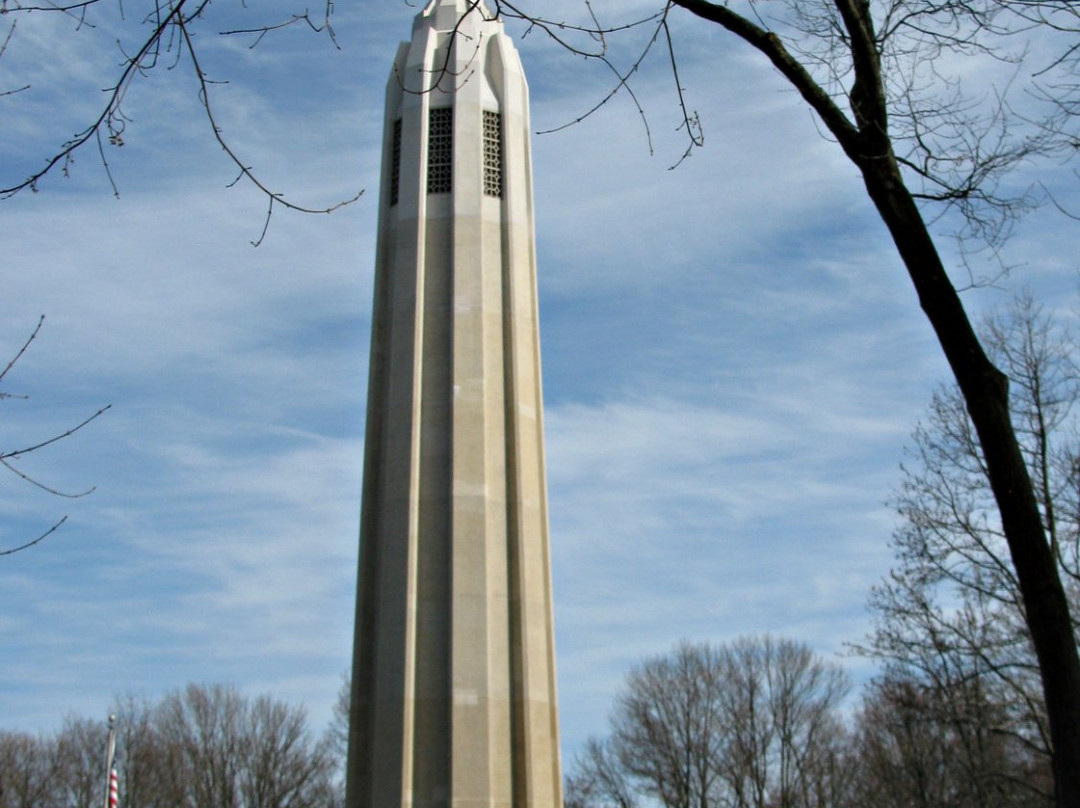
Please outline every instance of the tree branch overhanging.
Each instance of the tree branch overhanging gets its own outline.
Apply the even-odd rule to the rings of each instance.
[[[14,461],[45,448],[73,435],[98,418],[110,409],[112,405],[106,405],[76,425],[50,437],[16,449],[0,449],[0,465],[25,482],[51,495],[67,499],[78,499],[86,496],[96,490],[95,486],[80,491],[70,492],[45,483],[36,477],[25,472],[16,466]],[[42,315],[28,337],[0,372],[0,383],[5,378],[25,354],[38,335],[44,323],[44,315]],[[10,555],[38,544],[57,530],[69,518],[65,515],[47,530],[32,540],[12,548],[0,551],[0,556]],[[26,396],[12,394],[5,391],[0,391],[0,400],[18,398],[26,400]]]
[[[244,180],[267,200],[267,210],[261,233],[252,243],[257,247],[264,239],[275,207],[306,213],[330,213],[359,199],[363,190],[350,197],[322,207],[303,205],[268,187],[250,163],[245,161],[227,138],[211,107],[211,80],[202,66],[191,25],[205,15],[210,0],[155,0],[153,9],[145,18],[151,29],[134,52],[123,52],[120,73],[105,92],[106,100],[95,119],[47,158],[43,167],[32,172],[22,180],[0,188],[0,199],[6,199],[24,190],[37,191],[43,178],[56,171],[68,176],[77,151],[91,142],[95,143],[100,163],[115,196],[120,194],[106,154],[106,146],[118,147],[124,144],[130,120],[124,112],[124,100],[135,81],[157,68],[166,54],[173,54],[170,69],[186,59],[195,78],[198,97],[213,137],[238,171],[229,188]],[[340,49],[330,21],[334,0],[326,0],[323,20],[315,21],[307,10],[281,23],[221,32],[225,36],[248,34],[256,36],[249,48],[255,48],[268,34],[297,25],[304,25],[313,33],[325,33],[333,44]],[[76,16],[80,25],[87,24],[86,11],[104,0],[90,0],[58,5],[25,4],[15,0],[0,0],[0,14],[52,11]],[[5,48],[14,31],[14,22],[2,44]],[[31,89],[27,86],[5,91],[9,94]]]

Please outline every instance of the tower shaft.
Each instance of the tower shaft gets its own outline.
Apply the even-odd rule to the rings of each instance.
[[[411,43],[401,44],[387,88],[367,421],[347,784],[347,808],[559,808],[561,801],[534,241],[527,87],[518,54],[500,26],[476,0],[433,0],[415,19]]]

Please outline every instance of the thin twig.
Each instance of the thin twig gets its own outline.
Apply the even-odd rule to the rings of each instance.
[[[22,356],[36,337],[42,326],[46,315],[40,315],[38,323],[20,349],[10,361],[8,362],[3,371],[0,371],[0,379],[1,381]]]
[[[39,543],[54,532],[67,521],[69,516],[65,515],[47,530],[36,538],[22,545],[4,550],[0,550],[0,556],[7,556],[29,548]]]
[[[112,407],[111,403],[101,408],[78,424],[62,433],[33,445],[20,449],[7,452],[0,452],[0,462],[4,462],[11,458],[27,454],[47,446],[72,435],[102,415]]]

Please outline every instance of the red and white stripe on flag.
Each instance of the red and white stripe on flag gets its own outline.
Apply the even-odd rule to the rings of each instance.
[[[109,777],[109,795],[108,802],[109,808],[117,808],[118,802],[118,777],[117,770],[114,768],[110,770]]]

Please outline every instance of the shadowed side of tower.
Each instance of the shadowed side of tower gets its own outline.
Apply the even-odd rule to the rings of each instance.
[[[561,798],[534,243],[527,87],[518,54],[500,25],[477,0],[433,0],[415,19],[411,41],[400,46],[387,89],[367,421],[347,784],[347,808],[561,808]]]

